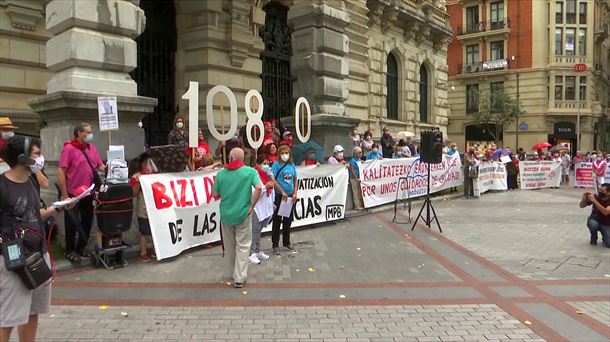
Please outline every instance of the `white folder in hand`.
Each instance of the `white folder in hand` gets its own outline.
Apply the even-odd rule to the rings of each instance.
[[[292,211],[293,203],[292,199],[289,196],[286,201],[281,200],[280,205],[278,212],[278,215],[284,217],[290,217]]]

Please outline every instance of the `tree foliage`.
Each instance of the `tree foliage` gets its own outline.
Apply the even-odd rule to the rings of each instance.
[[[497,145],[498,144],[500,133],[521,114],[526,114],[520,102],[509,94],[503,89],[496,89],[492,91],[488,89],[483,90],[473,90],[473,97],[478,98],[478,110],[471,113],[472,116],[476,123],[485,125],[487,130],[494,139]]]

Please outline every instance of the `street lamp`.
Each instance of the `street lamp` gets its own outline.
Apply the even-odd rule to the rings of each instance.
[[[516,141],[515,142],[515,148],[519,149],[519,113],[517,113],[515,120],[515,129],[516,127],[515,137]],[[520,88],[519,84],[520,80],[520,75],[517,68],[516,75],[516,96],[517,102],[520,106]],[[511,56],[511,61],[515,62],[516,58],[513,54],[513,56]]]

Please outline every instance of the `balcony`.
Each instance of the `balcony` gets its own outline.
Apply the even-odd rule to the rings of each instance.
[[[575,64],[586,64],[587,62],[587,56],[585,55],[556,55],[550,57],[550,64],[564,64],[572,66]]]
[[[606,23],[598,23],[595,28],[595,37],[597,41],[602,41],[608,38],[610,29],[610,24]]]
[[[580,109],[584,109],[588,108],[588,102],[585,100],[579,102],[578,100],[551,100],[550,103],[549,107],[551,108],[560,109],[578,109],[580,105]]]
[[[462,27],[458,27],[457,36],[458,40],[463,40],[481,37],[496,34],[506,34],[510,33],[510,23],[509,18],[504,18],[503,20],[495,21],[480,22],[473,25]]]
[[[461,64],[458,66],[460,74],[470,74],[482,72],[489,72],[505,70],[509,69],[509,63],[508,59],[500,59],[498,60],[489,60],[484,62],[480,62],[469,64]]]

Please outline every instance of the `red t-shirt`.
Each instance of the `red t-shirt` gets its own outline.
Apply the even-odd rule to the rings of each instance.
[[[317,160],[311,159],[305,159],[305,164],[306,166],[317,165]]]

